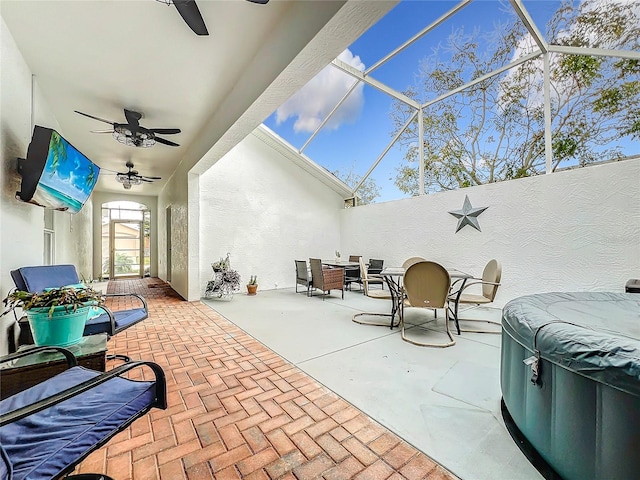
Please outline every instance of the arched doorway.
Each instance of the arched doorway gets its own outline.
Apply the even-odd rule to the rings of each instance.
[[[111,279],[124,278],[141,278],[150,274],[150,211],[145,204],[128,201],[115,201],[102,204],[101,240],[102,277]]]

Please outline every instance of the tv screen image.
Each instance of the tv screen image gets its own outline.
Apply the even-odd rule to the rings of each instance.
[[[18,198],[23,201],[32,203],[45,207],[76,213],[81,209],[93,191],[99,176],[100,168],[91,161],[54,130],[36,125],[27,153],[27,158],[19,160],[19,171],[22,176],[21,192],[17,193]]]

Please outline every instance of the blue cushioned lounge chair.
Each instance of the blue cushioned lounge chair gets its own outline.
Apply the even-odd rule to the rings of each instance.
[[[31,266],[24,267],[11,271],[11,275],[18,290],[33,292],[41,292],[48,288],[58,288],[70,285],[77,285],[80,281],[75,266],[68,264],[61,265]],[[115,294],[105,294],[106,297],[130,296],[138,299],[141,307],[125,310],[113,311],[105,307],[99,307],[106,313],[88,320],[85,327],[84,335],[92,335],[102,333],[112,336],[147,318],[148,314],[148,308],[145,299],[140,295],[132,293],[119,293]]]
[[[70,366],[67,370],[36,385],[0,401],[0,478],[10,480],[21,480],[58,479],[73,471],[82,460],[152,408],[166,409],[166,383],[163,369],[153,362],[133,361],[103,373],[80,367],[70,351],[59,347],[36,347],[0,358],[0,363],[49,349],[64,351]],[[136,381],[120,376],[135,368],[150,368],[155,376],[154,381]]]

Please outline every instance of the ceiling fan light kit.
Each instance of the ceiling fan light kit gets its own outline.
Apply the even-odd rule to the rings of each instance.
[[[148,148],[153,146],[156,142],[154,136],[147,135],[141,134],[137,136],[133,136],[132,132],[126,129],[115,128],[112,135],[117,141],[125,145],[135,147]]]
[[[160,180],[162,177],[158,177],[144,176],[139,174],[138,171],[134,170],[134,165],[130,160],[125,164],[129,171],[125,172],[120,172],[116,173],[116,179],[119,183],[123,184],[124,189],[130,190],[133,185],[140,185],[144,182],[152,183],[155,180]]]
[[[147,128],[139,124],[139,120],[143,117],[143,114],[132,110],[124,109],[124,112],[127,123],[118,123],[75,110],[75,113],[112,125],[113,130],[101,131],[97,131],[94,133],[112,133],[113,138],[125,145],[134,147],[147,148],[151,147],[157,143],[161,143],[165,145],[178,147],[180,145],[173,142],[157,136],[156,134],[176,134],[181,133],[181,130],[176,128]]]
[[[119,173],[116,176],[116,180],[121,183],[123,184],[124,189],[131,189],[132,185],[138,185],[142,184],[142,180],[136,177],[130,177],[125,174]]]

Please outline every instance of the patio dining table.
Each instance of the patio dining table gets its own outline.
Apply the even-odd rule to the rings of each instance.
[[[382,270],[380,274],[384,279],[388,286],[391,293],[392,301],[391,321],[390,328],[392,329],[395,316],[399,311],[402,306],[404,298],[402,283],[402,279],[406,269],[403,267],[387,267]],[[462,279],[460,287],[457,291],[461,291],[464,287],[468,279],[474,278],[469,274],[453,268],[445,268],[452,279]],[[457,315],[457,300],[460,295],[456,295],[456,305],[455,309],[449,308],[450,318],[454,320],[458,335],[460,335],[460,330]]]
[[[350,268],[359,267],[359,262],[342,261],[330,260],[321,260],[321,264],[336,268]]]

